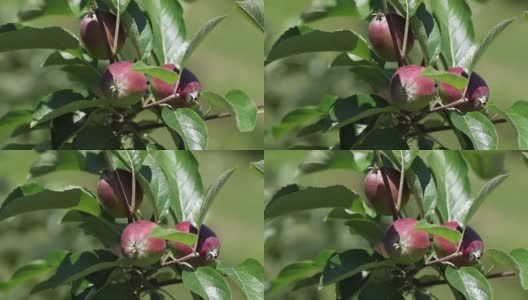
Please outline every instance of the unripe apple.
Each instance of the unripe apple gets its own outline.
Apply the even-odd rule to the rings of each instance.
[[[132,174],[126,170],[116,169],[114,172],[104,171],[101,176],[97,186],[97,194],[103,208],[112,216],[116,218],[122,218],[127,217],[127,211],[123,200],[127,200],[129,207],[132,206]],[[143,191],[136,179],[135,190],[135,205],[132,209],[133,213],[140,207],[143,200]]]
[[[397,202],[399,194],[399,188],[401,175],[399,171],[393,168],[385,167],[377,168],[375,167],[370,169],[365,178],[365,192],[368,203],[379,213],[383,215],[392,215],[392,206],[391,201]],[[409,198],[409,190],[405,180],[404,182],[401,201],[401,209],[405,206]],[[389,194],[385,188],[382,172],[385,173],[388,181],[390,193]]]
[[[108,59],[108,55],[106,38],[113,47],[114,43],[116,23],[116,16],[111,13],[104,11],[99,11],[104,24],[105,32],[102,31],[99,22],[95,13],[89,13],[84,16],[81,22],[81,31],[80,36],[85,46],[93,55],[99,59]],[[120,25],[119,30],[118,43],[116,53],[125,44],[125,33],[122,27]]]
[[[217,236],[210,228],[205,225],[201,225],[198,240],[196,247],[196,251],[199,255],[198,257],[187,260],[188,263],[195,267],[211,265],[217,259],[220,253],[220,242]],[[173,241],[169,241],[168,244],[174,255],[179,258],[192,254],[194,245],[192,246],[185,245],[185,244]],[[196,228],[189,221],[185,221],[177,224],[175,228],[179,231],[189,233],[197,234],[198,232]]]
[[[124,256],[130,260],[132,264],[141,267],[146,267],[155,263],[162,257],[166,248],[166,240],[155,238],[151,238],[150,235],[154,229],[158,226],[156,223],[142,220],[129,224],[122,233],[121,240],[121,247]]]
[[[101,89],[105,97],[110,100],[112,106],[126,108],[140,101],[145,94],[147,89],[147,83],[145,75],[142,73],[132,70],[133,62],[123,61],[111,64],[107,69],[103,75],[101,85]]]
[[[457,267],[474,265],[482,255],[484,251],[484,244],[480,236],[471,227],[467,226],[464,233],[460,247],[461,256],[448,260]],[[433,247],[439,259],[453,254],[457,251],[458,243],[452,243],[441,237],[435,236],[433,239]],[[462,232],[462,229],[457,222],[448,222],[443,224],[443,226]]]
[[[422,66],[418,65],[407,65],[399,68],[394,74],[391,81],[391,98],[389,102],[399,108],[406,111],[417,111],[426,107],[434,99],[436,92],[435,83],[433,79],[422,76],[422,72],[426,69]]]
[[[429,249],[430,245],[429,235],[425,232],[414,229],[418,220],[407,218],[405,219],[400,219],[395,221],[387,228],[384,239],[384,246],[390,258],[400,264],[411,264],[419,261],[426,255]]]
[[[175,108],[189,106],[198,100],[201,90],[201,85],[197,77],[190,71],[186,68],[184,68],[180,75],[180,78],[177,90],[176,87],[176,83],[171,86],[159,78],[152,78],[151,81],[152,92],[157,100],[162,100],[172,95],[176,92],[179,97],[168,103]],[[179,73],[181,73],[175,64],[165,64],[161,67]]]
[[[447,70],[450,73],[469,78],[469,83],[465,95],[463,94],[465,89],[458,89],[453,86],[443,82],[439,82],[439,94],[444,104],[449,104],[466,97],[467,102],[455,107],[464,112],[475,111],[479,110],[488,102],[489,96],[489,89],[487,84],[481,76],[474,72],[469,76],[467,71],[460,67],[455,67]]]
[[[394,45],[389,27],[389,23],[393,27],[396,37],[397,43],[401,50],[403,44],[405,31],[405,25],[406,19],[397,14],[389,13],[386,16],[379,12],[371,21],[368,34],[370,42],[376,53],[382,58],[387,61],[397,61],[397,52]],[[409,50],[413,47],[414,41],[414,37],[410,29],[408,32],[407,44],[406,49]]]

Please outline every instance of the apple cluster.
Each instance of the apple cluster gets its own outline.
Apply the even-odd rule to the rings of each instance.
[[[153,230],[159,226],[155,222],[140,220],[129,224],[122,233],[120,246],[117,252],[129,260],[131,264],[140,267],[147,267],[158,262],[165,253],[168,247],[176,259],[187,258],[185,262],[194,267],[206,266],[215,263],[220,253],[220,241],[216,234],[204,224],[198,229],[188,221],[184,221],[177,224],[174,229],[181,232],[196,234],[198,238],[197,242],[191,246],[178,242],[150,237]],[[130,172],[120,169],[114,171],[105,171],[101,176],[97,185],[97,194],[101,205],[108,214],[115,218],[125,218],[128,214],[127,209],[133,215],[142,204],[144,194],[138,181],[133,186],[132,181],[133,177]],[[135,185],[134,201],[132,201],[133,187]]]
[[[201,84],[197,77],[185,67],[180,73],[180,68],[173,64],[165,64],[161,66],[180,75],[179,81],[171,85],[158,78],[154,77],[148,79],[143,73],[133,70],[133,63],[129,61],[120,61],[109,65],[103,74],[98,93],[103,97],[115,108],[127,108],[141,101],[149,90],[157,101],[174,96],[166,103],[175,108],[192,106],[198,100],[201,90]],[[106,60],[112,53],[112,47],[116,44],[115,54],[122,49],[126,41],[126,33],[122,26],[116,29],[117,25],[116,16],[109,12],[97,9],[97,13],[91,10],[84,16],[81,22],[81,39],[86,49],[97,59]],[[117,44],[115,42],[117,34]]]
[[[447,222],[441,225],[463,233],[461,241],[453,243],[439,236],[430,237],[427,232],[416,229],[417,220],[412,218],[396,219],[387,229],[382,243],[377,250],[397,263],[406,265],[415,263],[423,259],[432,247],[437,258],[440,259],[447,258],[446,261],[458,267],[474,265],[478,261],[484,252],[484,244],[481,238],[475,230],[468,226],[463,228],[456,222]],[[378,167],[374,166],[368,172],[365,179],[365,193],[368,204],[381,215],[391,215],[398,199],[401,175],[398,170],[387,167]],[[409,197],[408,185],[404,180],[400,209],[405,206]],[[385,188],[384,176],[386,177],[389,191]]]
[[[412,64],[399,67],[393,75],[390,84],[390,96],[385,98],[389,103],[404,111],[414,112],[426,108],[438,95],[444,105],[455,108],[463,112],[477,111],[484,107],[489,97],[489,88],[484,79],[475,72],[470,73],[462,67],[449,68],[447,72],[470,79],[469,84],[463,89],[459,89],[445,82],[441,82],[437,85],[433,79],[421,75],[426,68],[420,65]],[[397,61],[399,50],[395,48],[395,44],[401,49],[405,39],[406,19],[399,15],[392,12],[386,15],[379,13],[371,20],[368,34],[371,45],[378,56],[389,62]],[[414,43],[414,37],[410,28],[407,33],[406,49],[411,49]],[[394,35],[394,41],[391,32],[391,27]]]

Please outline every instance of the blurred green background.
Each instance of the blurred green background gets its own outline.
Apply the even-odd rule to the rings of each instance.
[[[262,233],[264,229],[262,214],[263,208],[263,176],[251,167],[250,163],[264,159],[262,151],[209,151],[194,153],[200,163],[200,171],[206,188],[221,174],[232,167],[237,169],[215,200],[204,222],[214,229],[221,240],[221,252],[220,259],[230,266],[239,264],[247,258],[255,258],[263,264],[263,244]],[[102,248],[101,244],[83,234],[77,226],[57,224],[64,213],[61,209],[42,212],[33,212],[14,217],[2,222],[0,228],[0,282],[8,280],[16,269],[34,260],[42,258],[59,249],[74,251]],[[16,187],[25,184],[29,169],[38,156],[34,151],[0,151],[0,202]],[[48,187],[70,185],[81,185],[94,192],[99,177],[86,173],[68,171],[50,174],[34,180]],[[30,297],[29,292],[37,282],[22,286],[7,294],[0,294],[0,299],[22,300],[67,299],[68,288],[61,288],[55,291],[40,293]],[[167,289],[179,299],[193,299],[185,288],[173,286]],[[239,289],[232,284],[234,299],[244,299]]]
[[[204,41],[193,55],[188,66],[199,77],[204,90],[224,94],[233,89],[244,90],[258,104],[264,104],[264,92],[262,54],[263,34],[247,20],[246,16],[236,6],[232,0],[220,0],[210,1],[202,0],[184,4],[184,17],[189,38],[203,25],[212,18],[222,15],[229,15]],[[70,88],[74,86],[57,67],[42,68],[41,64],[52,51],[45,50],[0,53],[0,94],[2,98],[0,102],[0,116],[13,109],[30,108],[43,97],[56,90]],[[263,133],[264,121],[263,114],[259,114],[256,131],[249,133],[239,133],[233,118],[208,121],[209,137],[209,149],[223,149],[258,150],[263,149]],[[0,24],[18,21],[17,14],[20,10],[38,5],[40,1],[28,0],[7,1],[0,0]],[[79,21],[72,17],[53,16],[38,19],[27,24],[38,27],[55,26],[62,26],[79,36]],[[156,130],[152,136],[163,145],[172,145],[170,135],[163,130]],[[0,143],[4,144],[1,138]]]
[[[276,124],[290,111],[299,106],[318,104],[324,95],[336,95],[342,97],[347,97],[362,89],[361,83],[354,79],[346,68],[327,68],[338,53],[322,53],[318,54],[304,54],[281,60],[268,65],[265,70],[266,123],[265,142],[267,149],[286,149],[296,145],[322,145],[331,146],[338,143],[337,134],[315,135],[300,139],[291,134],[278,139],[271,136],[271,127]],[[527,100],[525,79],[527,74],[526,53],[528,42],[526,36],[528,22],[518,21],[506,29],[493,43],[477,66],[476,71],[485,78],[490,88],[490,102],[504,109],[509,107],[516,101]],[[528,10],[528,0],[496,0],[484,1],[468,0],[471,6],[477,42],[494,26],[505,19],[521,15],[523,11]],[[310,7],[311,0],[284,1],[280,0],[266,0],[266,27],[265,48],[267,52],[280,35],[288,28],[300,23],[299,17],[304,10]],[[311,23],[310,26],[324,30],[350,29],[366,37],[369,22],[352,17],[334,17]],[[500,149],[517,149],[515,133],[508,124],[502,124],[498,127],[499,145]],[[460,148],[453,134],[445,132],[432,135],[449,148],[458,149]],[[329,2],[314,0],[313,2],[324,3]]]
[[[267,222],[265,226],[265,274],[267,282],[275,277],[283,267],[296,261],[311,260],[324,249],[334,249],[342,251],[361,246],[357,243],[357,239],[351,236],[346,226],[339,222],[322,222],[329,209],[320,209],[279,218]],[[504,164],[497,164],[497,169],[511,174],[486,200],[470,223],[479,233],[483,239],[487,249],[495,248],[508,252],[516,248],[528,248],[528,241],[526,237],[528,203],[526,199],[528,188],[526,181],[528,170],[521,153],[514,151],[505,151]],[[310,152],[298,150],[292,151],[269,150],[265,152],[266,167],[265,186],[265,198],[267,202],[278,189],[289,184],[297,183],[303,186],[320,186],[343,185],[355,191],[364,199],[363,183],[364,177],[363,173],[340,170],[323,172],[297,177],[297,168]],[[528,299],[528,292],[521,289],[518,277],[490,280],[495,299],[519,300]],[[269,299],[295,299],[326,300],[335,299],[334,287],[330,286],[320,291],[313,289],[301,289],[296,292],[286,293]],[[474,196],[486,182],[470,171],[471,190]],[[440,300],[451,300],[453,296],[447,287],[443,286],[431,290]],[[429,151],[422,151],[421,157],[426,158]],[[276,228],[282,229],[275,232]]]

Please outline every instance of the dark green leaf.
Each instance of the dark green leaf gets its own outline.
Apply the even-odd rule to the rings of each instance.
[[[120,263],[112,252],[105,250],[92,250],[90,251],[80,252],[66,256],[62,261],[56,272],[52,277],[36,286],[31,292],[32,294],[46,290],[55,288],[61,285],[68,284],[95,272],[119,266]]]
[[[528,250],[524,249],[515,249],[511,251],[510,255],[513,259],[515,263],[515,267],[518,275],[519,275],[521,286],[524,290],[528,290]]]
[[[11,23],[0,26],[0,39],[2,42],[0,45],[0,52],[29,49],[52,49],[65,51],[78,54],[80,51],[80,44],[77,38],[72,34],[60,27],[34,28],[18,24]]]
[[[517,140],[519,149],[528,149],[528,101],[518,101],[506,111],[506,115],[515,130],[517,134]]]
[[[285,115],[281,121],[277,124],[273,126],[272,131],[274,137],[280,137],[292,130],[300,127],[310,122],[315,121],[327,114],[320,110],[318,106],[303,106],[305,107],[300,107],[292,111]]]
[[[274,61],[289,56],[304,53],[328,51],[348,52],[367,60],[370,60],[370,51],[367,42],[361,37],[353,32],[345,30],[330,32],[319,31],[306,26],[297,26],[289,29],[283,34],[273,46],[267,55],[265,62],[266,65]]]
[[[287,186],[280,191],[270,200],[265,209],[264,216],[266,220],[286,214],[298,212],[303,210],[323,208],[331,208],[335,207],[350,208],[354,201],[361,201],[357,194],[343,186],[334,186],[321,188],[317,187],[309,187],[305,189],[301,189],[297,186],[293,185],[294,186]],[[287,189],[288,193],[284,193]]]
[[[100,207],[98,202],[94,196],[83,188],[68,186],[61,190],[54,190],[46,189],[35,183],[30,183],[19,187],[12,191],[3,202],[0,208],[0,221],[23,213],[40,210],[69,208],[87,212],[96,215],[100,214]]]
[[[336,255],[329,259],[323,271],[321,278],[321,285],[326,286],[337,282],[364,271],[367,271],[382,266],[390,265],[392,263],[388,261],[376,261],[375,257],[364,250],[358,249],[353,249]]]

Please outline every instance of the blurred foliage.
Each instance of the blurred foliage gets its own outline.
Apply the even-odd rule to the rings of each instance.
[[[263,159],[263,153],[259,151],[209,151],[207,152],[193,152],[199,161],[201,174],[206,187],[214,182],[219,175],[229,168],[238,168],[223,188],[211,208],[205,222],[215,229],[222,242],[221,258],[227,265],[236,265],[251,256],[263,263],[263,253],[262,234],[264,225],[262,217],[263,205],[262,197],[263,183],[262,176],[250,164]],[[8,280],[16,269],[34,260],[42,258],[59,249],[77,251],[103,247],[94,239],[85,235],[78,226],[58,224],[65,211],[53,210],[49,211],[28,213],[4,221],[0,230],[0,282]],[[0,202],[17,186],[26,183],[30,167],[38,157],[37,153],[30,151],[0,151],[0,170],[4,170],[0,178]],[[94,193],[98,177],[87,173],[60,171],[31,180],[49,187],[59,187],[67,184],[84,186]],[[7,294],[0,294],[0,299],[28,299],[32,300],[55,299],[69,299],[67,287],[30,296],[29,292],[34,285],[24,285]],[[178,295],[178,299],[192,299],[186,288],[176,286],[172,286],[166,289],[173,295]],[[242,292],[233,284],[233,299],[243,299]],[[46,279],[45,274],[41,279]]]
[[[249,24],[243,12],[233,9],[235,5],[232,0],[218,0],[213,2],[207,1],[188,1],[184,3],[184,16],[189,36],[191,36],[200,29],[203,24],[217,16],[229,14],[228,18],[220,25],[217,31],[209,36],[194,54],[188,66],[201,80],[204,90],[225,94],[232,89],[242,89],[258,104],[263,104],[263,93],[262,36],[258,28]],[[0,53],[0,93],[2,97],[0,104],[0,117],[10,110],[34,107],[38,100],[56,90],[71,88],[75,86],[58,67],[40,67],[51,50],[35,50]],[[263,148],[263,114],[258,116],[257,127],[253,133],[233,133],[236,129],[234,118],[229,118],[211,121],[209,149],[230,149],[257,150]],[[18,1],[0,1],[0,24],[11,22],[20,22],[16,14],[23,10],[38,7],[43,2],[36,0],[22,0]],[[62,26],[77,35],[79,34],[79,20],[70,17],[55,16],[41,18],[23,24],[38,27],[44,27],[53,25]],[[157,130],[151,135],[163,144],[171,144],[172,139],[169,133],[163,130]],[[23,135],[16,141],[22,143],[32,139],[32,135]],[[37,130],[34,134],[41,138],[45,133]]]
[[[366,86],[345,68],[327,68],[337,53],[316,53],[293,56],[267,66],[265,70],[266,87],[265,92],[267,112],[265,138],[265,144],[268,149],[284,149],[302,146],[310,147],[335,144],[337,134],[315,134],[298,137],[287,135],[279,139],[272,137],[272,126],[276,124],[289,112],[298,107],[308,105],[318,105],[326,95],[333,95],[344,98],[349,97],[353,93],[365,92]],[[475,70],[485,78],[490,88],[490,102],[503,109],[520,100],[525,100],[523,82],[526,72],[525,66],[522,62],[526,60],[525,50],[528,46],[528,40],[518,38],[525,35],[526,23],[518,22],[503,32],[490,47]],[[265,47],[266,53],[280,35],[288,28],[301,23],[300,16],[312,3],[328,3],[328,1],[303,0],[293,1],[266,0],[266,28]],[[475,26],[476,39],[479,40],[494,26],[505,19],[515,16],[528,9],[528,2],[521,0],[491,1],[479,1],[469,0],[473,15],[473,22]],[[366,37],[368,22],[356,17],[332,17],[309,23],[312,27],[328,31],[348,29]],[[516,133],[507,125],[497,125],[500,149],[516,149]],[[459,148],[456,138],[449,132],[440,132],[432,135],[448,148]]]
[[[524,182],[527,171],[526,161],[521,152],[516,151],[490,152],[478,152],[478,163],[470,162],[476,158],[475,151],[463,151],[464,157],[472,167],[469,175],[473,191],[478,191],[487,181],[488,175],[506,172],[511,173],[510,177],[506,180],[490,195],[472,220],[470,226],[477,229],[484,241],[487,249],[498,248],[508,252],[516,248],[526,248],[528,244],[524,237],[524,228],[527,223],[525,215],[528,210],[528,204],[523,197],[528,191]],[[365,248],[369,247],[365,240],[351,234],[346,226],[338,222],[322,222],[329,209],[320,209],[302,212],[273,219],[265,224],[265,271],[266,281],[274,279],[282,268],[296,261],[312,260],[325,249],[334,249],[338,252],[354,248]],[[300,166],[309,157],[315,157],[312,151],[291,151],[269,150],[265,154],[266,165],[265,184],[265,199],[266,203],[281,187],[294,183],[306,187],[310,186],[321,187],[342,185],[356,192],[364,199],[364,174],[350,171],[350,166],[345,170],[335,169],[301,176],[301,170],[306,171],[306,165]],[[515,277],[491,280],[495,299],[507,299],[516,300],[527,299],[528,293],[519,286],[519,279]],[[336,299],[333,285],[320,289],[314,288],[306,288],[284,293],[268,299],[300,299],[323,300]],[[446,300],[452,299],[452,294],[445,285],[430,289],[439,299]],[[423,159],[429,155],[429,151],[421,151],[420,155]],[[368,151],[354,151],[366,155]],[[359,169],[367,169],[362,164]],[[488,172],[481,172],[484,168]]]

